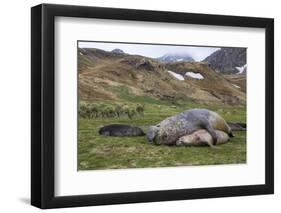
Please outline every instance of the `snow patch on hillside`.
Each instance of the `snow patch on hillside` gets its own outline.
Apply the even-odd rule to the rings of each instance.
[[[244,65],[240,67],[235,67],[238,71],[237,75],[238,74],[242,74],[247,67],[247,64]]]
[[[169,70],[168,69],[168,73],[172,75],[174,77],[179,80],[184,80],[184,77],[182,75]]]
[[[204,78],[200,73],[188,72],[186,72],[185,76],[186,76],[190,77],[194,79],[203,80]]]
[[[237,88],[242,88],[240,86],[233,84],[232,85]]]

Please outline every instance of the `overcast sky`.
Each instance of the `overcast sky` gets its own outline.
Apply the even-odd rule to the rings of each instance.
[[[94,42],[79,42],[78,45],[81,48],[96,48],[101,49],[106,51],[110,51],[117,48],[122,50],[126,53],[131,54],[140,55],[148,57],[155,58],[163,56],[164,54],[171,53],[187,53],[193,57],[196,61],[200,61],[204,59],[212,53],[219,49],[220,48],[208,47],[192,46],[160,45],[137,44],[112,43]]]

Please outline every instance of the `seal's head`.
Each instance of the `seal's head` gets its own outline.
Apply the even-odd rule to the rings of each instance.
[[[147,140],[151,143],[155,143],[153,144],[159,145],[165,143],[165,139],[167,138],[167,135],[165,131],[158,125],[156,126],[151,126],[148,128],[147,135]]]
[[[155,126],[150,126],[148,129],[147,134],[147,138],[148,142],[153,143],[157,135],[158,135],[159,127]]]
[[[200,142],[201,140],[200,136],[199,136],[196,134],[189,134],[191,135],[187,135],[180,138],[176,141],[176,146],[187,146],[196,144]]]

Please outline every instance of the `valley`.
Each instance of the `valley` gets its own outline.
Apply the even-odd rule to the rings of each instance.
[[[224,164],[240,164],[246,162],[246,132],[235,132],[235,137],[228,143],[219,146],[214,149],[207,147],[181,147],[157,146],[148,143],[145,136],[137,137],[105,137],[98,134],[99,127],[110,124],[130,124],[138,126],[146,132],[148,127],[156,124],[168,117],[188,109],[197,108],[207,108],[220,114],[226,121],[239,122],[246,122],[246,72],[241,72],[237,69],[230,72],[221,71],[216,68],[213,58],[211,64],[205,60],[199,61],[194,60],[190,55],[165,55],[155,58],[138,55],[128,54],[121,49],[115,49],[110,52],[95,48],[77,48],[78,60],[78,90],[80,107],[78,123],[78,170],[103,169],[138,168],[171,166],[182,166]],[[137,113],[137,106],[143,107],[143,112]],[[219,53],[215,52],[215,59]],[[237,65],[232,62],[234,67]]]

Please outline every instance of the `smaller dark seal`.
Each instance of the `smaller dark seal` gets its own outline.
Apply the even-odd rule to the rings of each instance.
[[[232,122],[227,122],[227,123],[233,132],[234,131],[246,131],[246,123],[242,123],[240,122],[236,123]]]
[[[112,124],[103,127],[99,129],[99,133],[100,135],[109,136],[142,136],[146,134],[143,131],[143,130],[136,126],[131,125],[119,124]]]

